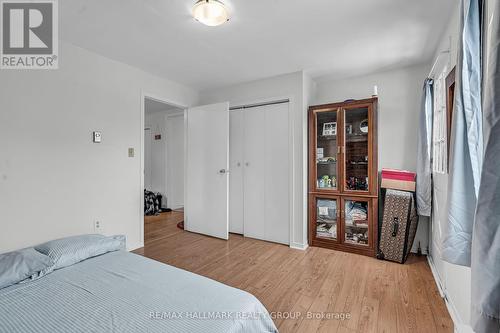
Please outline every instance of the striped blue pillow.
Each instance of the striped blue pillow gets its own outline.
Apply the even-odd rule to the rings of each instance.
[[[27,248],[21,250],[3,254],[0,254],[0,289],[16,284],[28,278],[37,276],[39,272],[53,266],[53,261],[47,256],[37,251],[33,248]]]
[[[48,269],[43,270],[40,275],[44,275],[54,270],[73,265],[86,259],[104,254],[108,252],[116,251],[125,249],[125,236],[121,235],[108,237],[97,234],[89,234],[64,238],[47,242],[48,243],[41,244],[35,247],[36,250],[52,259],[54,263],[54,265]]]

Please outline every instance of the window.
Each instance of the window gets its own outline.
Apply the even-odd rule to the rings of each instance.
[[[447,173],[448,148],[448,126],[447,103],[447,95],[446,78],[447,68],[446,66],[434,82],[434,92],[433,115],[433,127],[432,136],[433,148],[432,169],[434,173]]]
[[[455,85],[455,77],[456,67],[454,67],[446,77],[446,96],[447,118],[447,123],[448,155],[449,160],[450,146],[451,129],[453,110],[454,105]]]

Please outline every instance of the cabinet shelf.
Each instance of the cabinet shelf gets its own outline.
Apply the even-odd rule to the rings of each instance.
[[[372,256],[375,256],[377,247],[378,220],[377,157],[377,98],[314,106],[309,107],[309,245],[318,246]],[[336,135],[321,135],[327,131],[336,132]],[[336,187],[319,187],[324,184],[336,184]],[[328,158],[336,159],[327,162]],[[364,188],[358,191],[354,188]]]
[[[335,135],[319,135],[317,138],[320,140],[329,140],[327,141],[337,140],[337,136]]]
[[[355,224],[360,222],[351,223],[353,222],[347,221],[345,222],[346,228],[355,228],[364,229],[368,229],[368,220],[365,220],[364,223],[357,224]]]
[[[359,246],[365,246],[365,247],[369,245],[367,243],[363,243],[357,242],[353,240],[345,240],[345,243],[354,245]]]
[[[317,223],[320,224],[324,223],[325,224],[335,224],[338,222],[336,221],[325,221],[317,220]]]
[[[332,241],[334,241],[337,239],[334,236],[326,234],[318,233],[317,233],[316,237],[320,239]]]

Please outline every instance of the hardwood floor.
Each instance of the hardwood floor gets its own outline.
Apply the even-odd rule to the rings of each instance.
[[[148,247],[148,245],[156,241],[173,236],[179,234],[184,231],[175,226],[184,219],[183,212],[173,211],[169,213],[162,213],[157,216],[145,216],[145,224],[144,228],[145,242],[145,246]]]
[[[425,257],[412,256],[405,265],[398,264],[358,255],[311,247],[304,251],[291,249],[287,246],[266,242],[231,234],[229,242],[184,231],[175,226],[184,218],[181,212],[173,212],[154,217],[147,217],[145,224],[145,247],[135,252],[156,260],[184,269],[250,292],[262,302],[271,314],[280,332],[453,332],[453,324],[443,301],[440,296]],[[348,313],[351,318],[342,320],[334,316]],[[285,319],[289,312],[301,315]],[[316,318],[307,318],[308,313]]]

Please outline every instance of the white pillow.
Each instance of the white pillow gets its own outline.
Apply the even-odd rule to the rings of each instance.
[[[30,277],[36,277],[40,271],[47,269],[53,266],[53,261],[47,256],[37,251],[33,247],[3,254],[0,254],[0,289],[16,284]]]
[[[97,234],[89,234],[64,238],[47,242],[34,247],[37,251],[49,257],[54,262],[53,266],[42,271],[40,275],[47,274],[54,270],[73,265],[86,259],[104,254],[109,252],[121,250],[125,250],[125,236],[121,235],[108,237]]]

